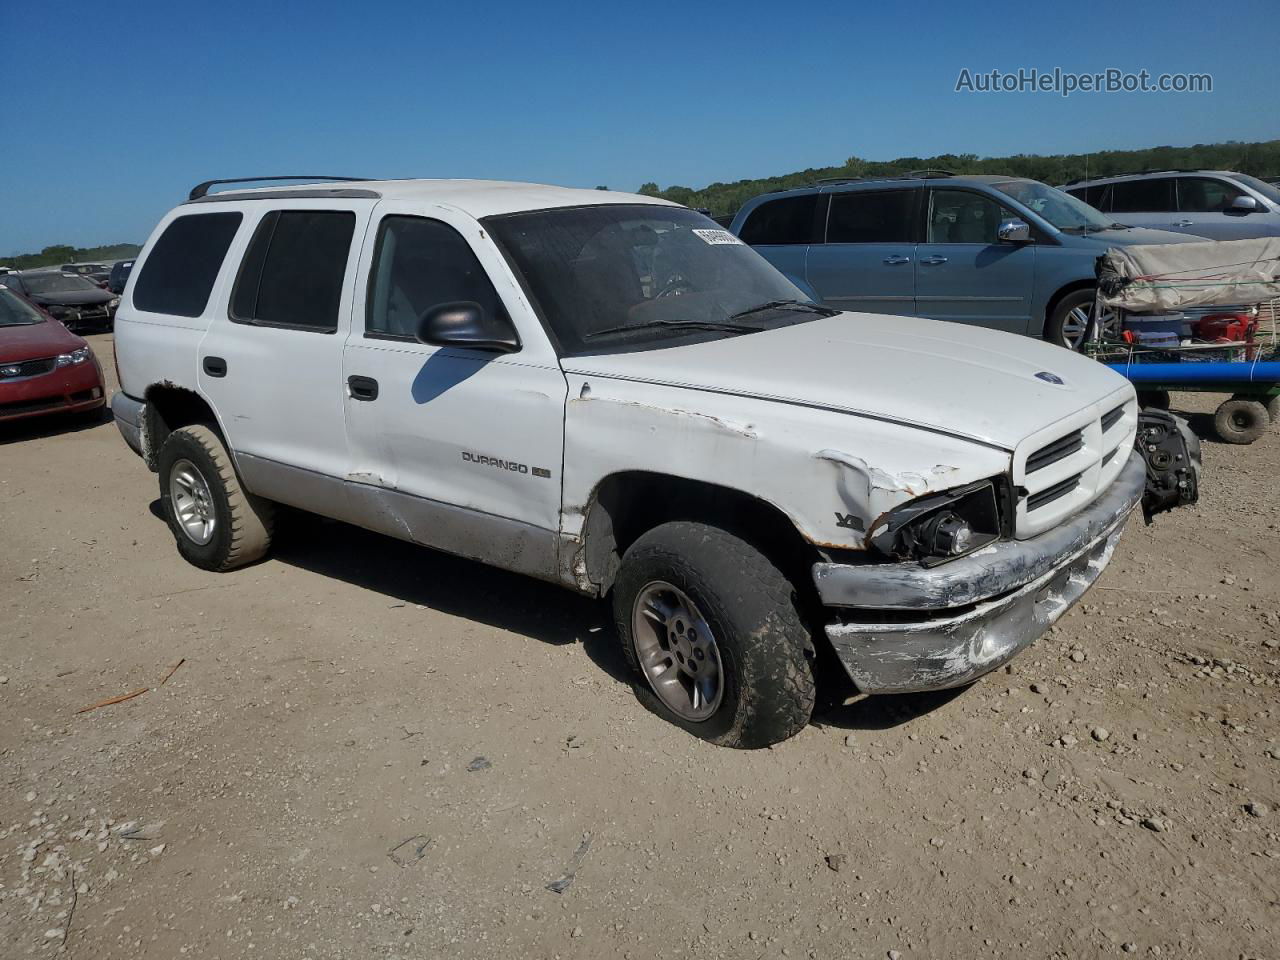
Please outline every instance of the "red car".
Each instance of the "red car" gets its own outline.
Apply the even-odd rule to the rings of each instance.
[[[85,413],[101,409],[106,403],[101,367],[86,341],[9,289],[0,286],[0,422],[55,413]]]

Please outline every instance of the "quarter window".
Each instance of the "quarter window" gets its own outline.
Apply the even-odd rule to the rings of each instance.
[[[806,244],[814,241],[814,226],[818,195],[813,193],[780,198],[761,203],[748,216],[740,232],[740,239],[751,245],[783,245]]]
[[[353,212],[345,211],[286,210],[269,212],[258,225],[244,257],[231,300],[232,321],[332,333],[337,329],[342,290],[356,218]]]
[[[998,226],[1005,215],[1002,206],[984,195],[967,191],[937,189],[931,191],[927,242],[933,244],[995,244],[998,239]]]
[[[1165,177],[1140,180],[1122,181],[1111,184],[1109,213],[1139,212],[1174,212],[1173,191],[1173,179]]]
[[[826,235],[827,243],[914,243],[912,217],[915,194],[912,190],[868,190],[832,194]]]
[[[1208,178],[1186,177],[1177,180],[1177,187],[1180,212],[1188,212],[1201,213],[1226,211],[1236,197],[1243,195],[1243,191],[1237,189],[1220,180]]]
[[[197,317],[204,313],[216,278],[242,219],[240,211],[185,215],[172,221],[150,251],[134,287],[133,304],[138,310],[178,316]]]
[[[462,301],[475,302],[491,316],[506,316],[505,311],[485,270],[464,238],[455,229],[440,221],[410,216],[389,216],[380,225],[370,281],[366,318],[366,335],[416,340],[420,319],[431,308],[439,304]]]

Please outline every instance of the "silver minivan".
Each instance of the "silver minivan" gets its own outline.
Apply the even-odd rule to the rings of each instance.
[[[1186,233],[1217,240],[1228,240],[1280,236],[1280,187],[1247,174],[1216,170],[1166,170],[1074,181],[1059,188],[1127,225]]]

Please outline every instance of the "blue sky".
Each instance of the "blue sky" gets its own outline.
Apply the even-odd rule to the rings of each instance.
[[[6,132],[0,154],[0,254],[35,250],[52,243],[142,242],[157,219],[197,181],[211,177],[302,172],[387,177],[484,177],[633,190],[645,181],[693,186],[837,163],[852,154],[875,160],[940,153],[1051,153],[1280,137],[1280,61],[1250,39],[1275,33],[1275,0],[1222,0],[1216,3],[1018,3],[980,8],[952,2],[899,4],[629,4],[357,2],[187,4],[141,0],[106,5],[65,0],[52,9],[3,20],[7,42],[0,66]],[[956,94],[958,72],[1031,67],[1087,72],[1110,67],[1213,74],[1213,94]]]

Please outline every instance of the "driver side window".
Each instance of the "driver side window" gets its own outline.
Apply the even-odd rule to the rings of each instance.
[[[389,216],[381,220],[370,277],[366,310],[365,333],[367,337],[416,340],[419,322],[430,308],[443,303],[463,301],[476,302],[489,316],[506,316],[505,310],[486,272],[465,240],[455,229],[438,220],[409,216]]]
[[[1002,207],[992,200],[978,193],[957,190],[935,189],[930,194],[927,241],[931,244],[996,244],[998,226],[1005,215]]]

